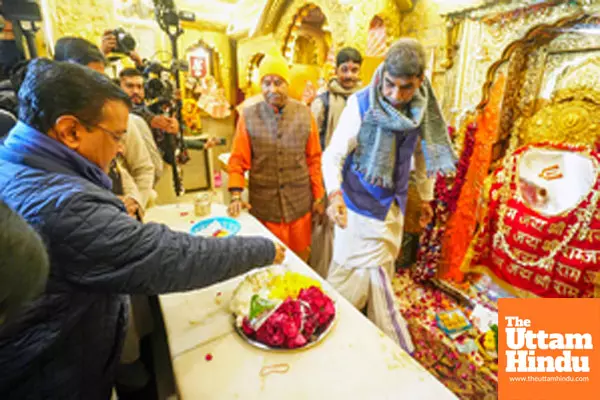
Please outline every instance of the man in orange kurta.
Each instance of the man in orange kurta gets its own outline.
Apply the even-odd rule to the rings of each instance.
[[[259,73],[264,100],[243,109],[238,123],[228,166],[229,186],[232,197],[228,212],[233,217],[238,216],[242,209],[246,208],[286,245],[306,261],[310,253],[312,218],[313,212],[322,215],[324,211],[324,190],[321,172],[321,150],[317,125],[307,106],[288,97],[289,68],[283,57],[265,56],[259,67]],[[249,171],[249,204],[243,203],[241,196],[245,183],[245,171]]]

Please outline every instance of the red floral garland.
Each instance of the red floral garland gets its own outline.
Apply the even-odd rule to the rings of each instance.
[[[435,191],[436,197],[432,204],[434,213],[431,223],[426,227],[420,239],[420,244],[417,256],[417,262],[413,274],[415,281],[422,282],[433,278],[436,274],[438,265],[441,257],[442,243],[444,236],[446,223],[450,215],[456,210],[457,202],[461,192],[469,168],[471,157],[474,151],[475,140],[476,124],[469,124],[466,131],[463,151],[458,162],[456,174],[451,187],[448,187],[446,177],[440,174],[437,178],[435,184]],[[449,128],[449,132],[452,137],[453,128]]]
[[[455,178],[450,189],[446,184],[446,178],[440,174],[437,178],[435,185],[435,190],[438,201],[444,204],[450,214],[456,210],[457,201],[461,190],[464,184],[466,175],[470,164],[470,160],[474,150],[476,126],[474,123],[468,125],[465,136],[464,149],[458,162]]]

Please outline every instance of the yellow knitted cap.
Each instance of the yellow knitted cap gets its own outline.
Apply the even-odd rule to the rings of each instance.
[[[289,85],[290,79],[290,70],[288,66],[287,60],[281,56],[265,55],[259,66],[259,81],[262,82],[263,78],[268,75],[277,75],[283,78]]]

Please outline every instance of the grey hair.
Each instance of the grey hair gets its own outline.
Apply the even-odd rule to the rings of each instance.
[[[384,70],[394,77],[411,77],[415,76],[419,77],[423,75],[425,70],[425,62],[426,58],[424,49],[420,42],[411,38],[401,38],[390,47],[384,62]]]

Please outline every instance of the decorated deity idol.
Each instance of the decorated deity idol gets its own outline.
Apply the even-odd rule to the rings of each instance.
[[[523,145],[505,157],[503,164],[493,175],[488,197],[487,213],[473,242],[462,269],[488,273],[516,295],[524,297],[600,297],[600,210],[597,205],[600,198],[600,154],[598,147],[600,128],[600,94],[583,89],[558,91],[551,104],[540,111],[522,125],[520,136]]]

